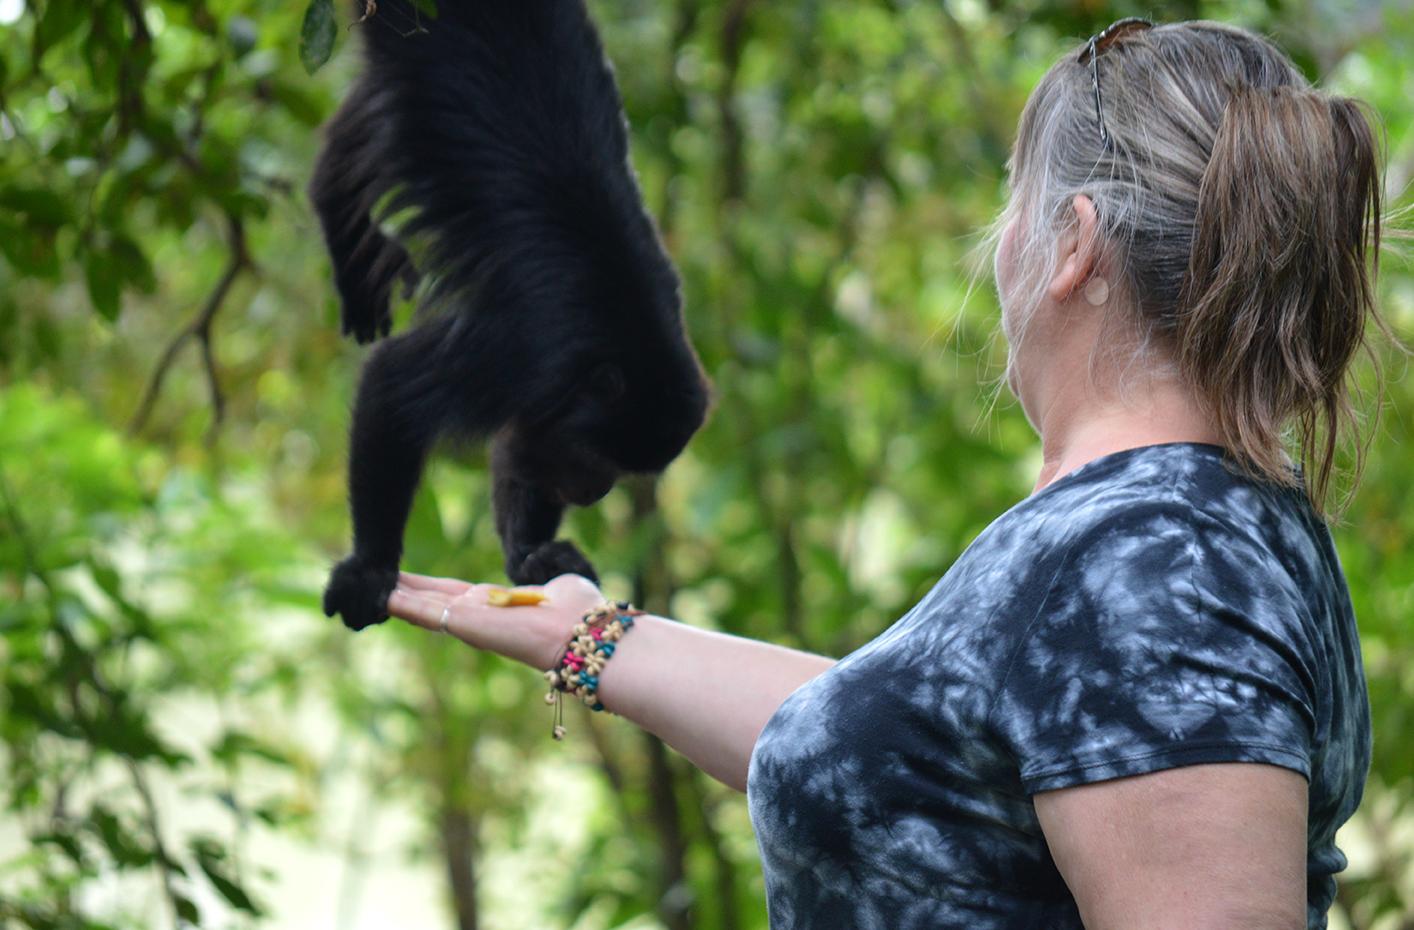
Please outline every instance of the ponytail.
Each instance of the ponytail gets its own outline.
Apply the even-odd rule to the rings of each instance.
[[[1307,479],[1307,491],[1318,512],[1325,512],[1338,445],[1354,418],[1347,382],[1349,364],[1366,342],[1366,318],[1378,321],[1374,285],[1379,250],[1380,186],[1374,133],[1356,101],[1297,86],[1232,87],[1199,186],[1190,260],[1180,289],[1173,335],[1178,365],[1211,414],[1223,441],[1246,471],[1291,487],[1301,483],[1287,465],[1282,434],[1291,425]],[[1364,447],[1356,442],[1357,475]]]
[[[1015,333],[1022,333],[1054,276],[1055,239],[1071,227],[1074,197],[1085,194],[1095,204],[1103,246],[1125,299],[1112,302],[1103,347],[1119,373],[1149,370],[1176,377],[1202,405],[1237,467],[1253,477],[1304,490],[1319,515],[1338,514],[1360,474],[1368,436],[1357,432],[1350,382],[1351,361],[1362,351],[1374,357],[1370,326],[1403,348],[1377,312],[1374,286],[1381,235],[1381,184],[1373,126],[1357,101],[1315,90],[1280,48],[1251,30],[1200,20],[1136,30],[1111,43],[1093,69],[1077,47],[1056,61],[1026,102],[1012,158],[1011,198],[989,241],[998,244],[1002,228],[1014,227],[1016,267],[1004,298]],[[1335,507],[1328,507],[1338,451],[1344,466],[1346,449],[1353,451],[1353,468]],[[1103,120],[1109,139],[1098,137],[1094,81],[1104,78]],[[1406,238],[1402,229],[1385,225],[1384,236]]]

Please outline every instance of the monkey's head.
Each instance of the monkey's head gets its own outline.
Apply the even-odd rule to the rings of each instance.
[[[675,300],[655,317],[639,315],[633,320],[600,320],[591,337],[561,344],[561,357],[547,360],[544,399],[512,424],[508,438],[518,476],[542,486],[567,504],[585,506],[603,498],[624,473],[659,473],[674,460],[705,421],[711,402],[711,386],[687,338]]]
[[[518,475],[547,489],[565,503],[586,507],[604,497],[624,473],[658,473],[677,457],[703,423],[710,405],[710,389],[695,356],[689,351],[656,358],[605,354],[576,372],[558,405],[546,415],[515,427],[512,445]]]

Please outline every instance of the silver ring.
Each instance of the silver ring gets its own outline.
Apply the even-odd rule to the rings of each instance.
[[[440,632],[444,634],[448,633],[448,622],[450,610],[450,603],[444,607],[441,616],[439,626]]]

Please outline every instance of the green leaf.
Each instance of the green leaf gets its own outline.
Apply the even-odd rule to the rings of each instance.
[[[155,630],[153,620],[147,613],[124,596],[122,578],[112,566],[91,556],[87,562],[94,581],[120,610],[131,626],[127,634],[131,638],[145,638],[150,640],[154,638]]]
[[[55,280],[59,279],[62,268],[52,231],[43,229],[30,229],[14,243],[14,258],[17,269],[35,276]]]
[[[180,894],[174,893],[173,899],[178,915],[185,921],[195,926],[201,926],[201,921],[199,910],[191,900]]]
[[[78,837],[62,829],[37,834],[31,837],[31,842],[37,845],[49,844],[59,847],[77,865],[82,869],[86,866],[87,860],[80,841]]]
[[[225,864],[226,853],[217,841],[207,838],[197,838],[191,841],[190,847],[197,859],[198,864],[216,890],[234,907],[259,917],[263,912],[243,888],[227,871]]]
[[[411,0],[412,4],[420,11],[435,19],[438,14],[436,4],[436,0]]]
[[[101,805],[96,804],[90,812],[89,826],[106,847],[113,859],[121,867],[142,868],[154,862],[154,854],[132,835],[113,812]]]
[[[45,52],[71,34],[81,25],[86,15],[91,12],[87,0],[51,0],[46,5],[35,31],[34,39],[35,47],[34,56],[36,65],[40,62]]]
[[[122,279],[144,293],[149,294],[155,291],[157,283],[153,267],[136,241],[124,235],[115,235],[110,248],[111,257],[120,270]]]
[[[50,688],[37,688],[26,682],[22,682],[12,679],[6,682],[9,697],[7,715],[26,717],[38,725],[61,735],[72,738],[78,735],[76,727],[59,709],[54,703]]]
[[[289,756],[277,748],[249,734],[229,729],[211,751],[214,757],[228,764],[235,762],[243,754],[263,759],[273,764],[284,766],[292,766],[293,762]]]
[[[120,310],[121,280],[120,272],[116,264],[103,254],[90,251],[83,259],[85,278],[90,299],[97,313],[108,321],[113,323],[117,318]]]
[[[146,66],[138,67],[138,59],[151,59],[137,44],[128,39],[128,16],[119,4],[98,4],[93,6],[93,15],[89,31],[82,44],[82,58],[87,64],[95,86],[108,94],[116,91],[122,75],[129,81],[140,82],[145,77]]]
[[[277,76],[271,78],[269,88],[271,97],[295,119],[307,126],[313,127],[322,122],[326,115],[326,106],[317,94],[313,93],[307,83],[284,80]]]
[[[331,54],[337,32],[333,0],[312,0],[306,11],[301,32],[300,54],[301,60],[308,73],[312,75],[327,62]]]
[[[163,742],[151,727],[146,710],[132,706],[129,693],[113,687],[112,706],[102,717],[83,716],[76,720],[83,734],[93,746],[133,760],[157,762],[168,768],[175,768],[191,761],[189,756]]]
[[[22,271],[26,251],[20,248],[21,229],[18,225],[9,221],[8,217],[0,214],[0,254],[12,265]]]
[[[73,215],[68,205],[58,194],[46,188],[16,185],[0,189],[0,207],[4,207],[29,217],[32,222],[47,227],[58,227],[71,222]]]

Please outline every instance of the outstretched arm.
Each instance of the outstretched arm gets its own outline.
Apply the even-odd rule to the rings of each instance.
[[[607,708],[660,737],[705,772],[733,788],[744,792],[750,755],[764,724],[791,692],[835,663],[833,659],[755,640],[694,628],[660,616],[640,616],[601,673],[598,695]],[[585,611],[605,600],[595,585],[577,575],[563,575],[541,588],[550,600],[535,607],[493,607],[485,604],[489,586],[404,573],[388,604],[391,614],[436,631],[446,608],[448,632],[470,645],[498,653],[544,671],[553,664],[564,650],[573,626]]]

